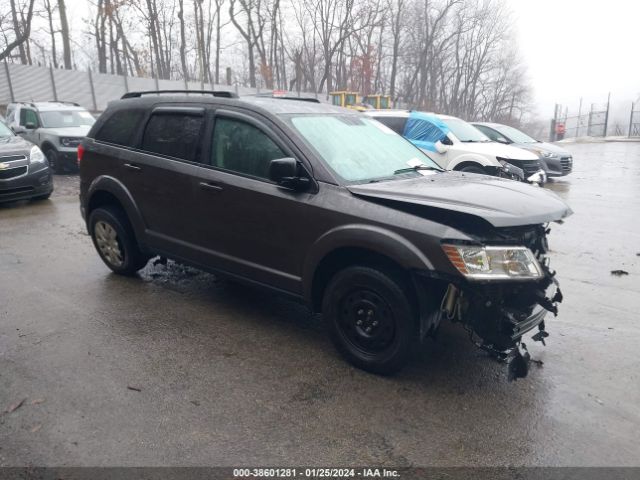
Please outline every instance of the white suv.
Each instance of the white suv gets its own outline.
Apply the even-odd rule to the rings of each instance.
[[[472,125],[456,117],[423,112],[400,110],[376,110],[363,113],[374,118],[403,136],[426,153],[444,169],[506,177],[541,184],[547,180],[538,156],[526,150],[494,142]]]
[[[94,117],[85,109],[77,104],[68,102],[23,102],[9,104],[7,108],[7,117],[6,122],[16,134],[37,145],[44,153],[52,169],[58,173],[69,170],[77,172],[77,148],[95,121]]]

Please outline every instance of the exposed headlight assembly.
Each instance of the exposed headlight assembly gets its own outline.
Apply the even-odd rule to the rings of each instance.
[[[30,155],[29,159],[31,164],[38,163],[42,163],[46,162],[46,158],[45,156],[38,146],[33,146],[30,151]]]
[[[488,246],[458,245],[444,244],[443,249],[449,259],[460,273],[470,280],[499,280],[538,279],[544,276],[542,269],[530,248],[519,246]]]

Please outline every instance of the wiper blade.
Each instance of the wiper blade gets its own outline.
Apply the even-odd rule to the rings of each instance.
[[[394,170],[394,175],[399,174],[422,170],[431,170],[440,171],[440,169],[435,167],[424,165],[416,165],[416,166],[399,169],[395,171]]]

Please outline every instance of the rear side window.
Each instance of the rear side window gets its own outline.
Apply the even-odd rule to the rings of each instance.
[[[144,114],[144,110],[121,110],[114,113],[108,118],[96,134],[94,139],[104,142],[133,148],[133,144],[138,126]]]
[[[157,113],[152,115],[146,127],[143,139],[142,149],[149,152],[191,161],[196,161],[204,122],[204,116],[178,113]]]
[[[374,117],[375,119],[394,131],[399,134],[403,136],[404,131],[408,118],[404,117],[397,117],[382,116],[378,117]]]

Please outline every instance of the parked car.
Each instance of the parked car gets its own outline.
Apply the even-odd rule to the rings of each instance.
[[[566,150],[554,144],[540,141],[533,138],[521,131],[513,127],[496,123],[482,122],[475,122],[472,124],[493,141],[510,145],[530,151],[538,156],[548,177],[557,177],[566,175],[571,173],[573,165],[573,159],[571,154]]]
[[[430,156],[443,169],[505,177],[533,183],[544,183],[546,179],[542,166],[537,156],[525,150],[495,143],[470,124],[456,117],[422,112],[401,110],[378,110],[364,112],[403,136]]]
[[[569,207],[552,192],[504,179],[445,171],[417,148],[383,125],[357,112],[318,103],[254,97],[238,99],[230,92],[212,92],[199,96],[140,92],[111,103],[79,147],[81,213],[99,256],[113,272],[131,276],[156,255],[277,291],[302,300],[323,314],[336,347],[350,362],[366,370],[384,374],[396,371],[408,361],[413,345],[436,331],[442,319],[457,320],[482,338],[483,349],[522,360],[518,347],[523,334],[537,327],[537,339],[546,337],[544,317],[562,299],[552,272],[548,269],[547,225],[572,213]]]
[[[7,106],[7,121],[15,133],[39,146],[44,153],[53,171],[60,173],[67,171],[77,171],[77,148],[83,138],[95,122],[94,117],[85,109],[74,103],[64,102],[47,102],[35,103],[30,102],[26,103],[12,103]]]
[[[48,199],[53,190],[52,176],[45,157],[38,147],[14,134],[12,130],[3,122],[0,122],[0,202],[4,202],[29,199],[38,200]]]

